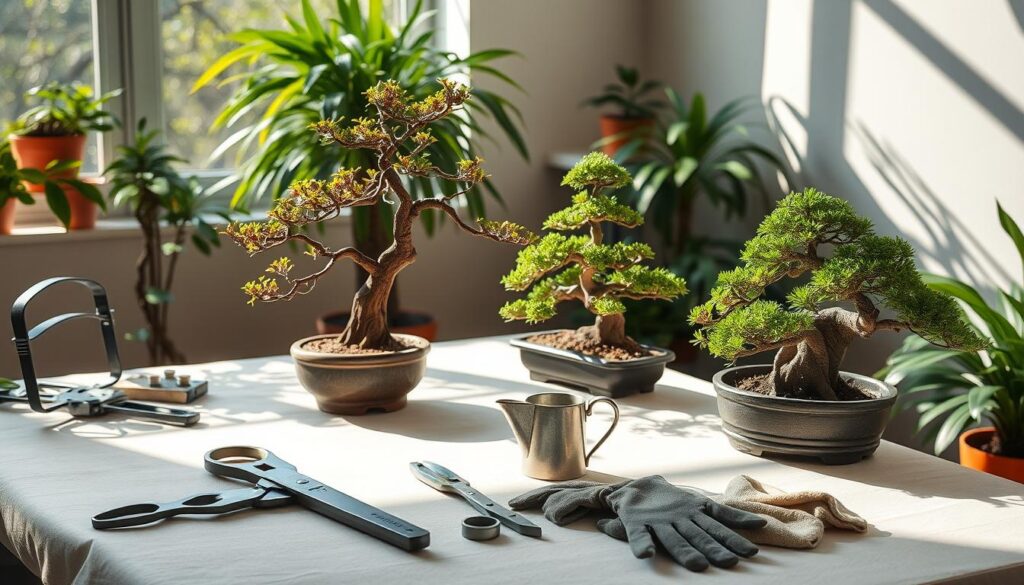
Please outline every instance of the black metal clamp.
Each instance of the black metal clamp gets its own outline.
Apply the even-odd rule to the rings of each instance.
[[[189,426],[198,421],[199,413],[193,410],[172,408],[130,401],[122,391],[111,387],[121,379],[122,369],[118,352],[113,320],[113,316],[104,287],[95,281],[78,277],[55,277],[37,283],[18,297],[12,306],[11,315],[15,344],[22,372],[24,389],[0,391],[0,401],[27,401],[34,412],[50,412],[63,407],[74,417],[91,417],[113,412],[121,412],[133,417],[155,420],[169,424]],[[40,381],[36,375],[30,343],[59,324],[80,319],[93,319],[99,321],[110,377],[104,382],[86,387]],[[95,312],[75,312],[56,315],[28,329],[25,314],[29,302],[49,287],[66,282],[79,284],[91,290],[95,307]]]

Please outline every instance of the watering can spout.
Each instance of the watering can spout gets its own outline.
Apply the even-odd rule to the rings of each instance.
[[[535,405],[525,401],[506,399],[496,401],[502,409],[517,441],[522,449],[524,454],[529,452],[533,430]]]

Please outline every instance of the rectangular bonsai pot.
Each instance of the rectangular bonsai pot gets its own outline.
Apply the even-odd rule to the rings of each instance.
[[[556,383],[584,390],[594,395],[615,398],[653,391],[656,382],[662,377],[667,363],[671,362],[675,356],[670,350],[651,346],[642,346],[653,355],[624,361],[611,361],[574,351],[555,348],[531,342],[526,339],[548,332],[537,332],[510,340],[511,345],[519,348],[522,362],[530,372],[531,380]]]

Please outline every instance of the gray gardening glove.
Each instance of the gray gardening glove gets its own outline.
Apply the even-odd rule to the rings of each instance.
[[[569,524],[597,510],[608,510],[605,500],[605,495],[629,482],[625,481],[615,484],[606,484],[589,481],[576,480],[547,485],[516,497],[509,501],[510,507],[515,510],[535,509],[542,508],[546,519],[559,526]]]
[[[731,567],[739,561],[739,556],[750,557],[758,552],[758,547],[729,528],[752,529],[764,527],[767,521],[760,516],[717,503],[697,491],[677,487],[659,476],[650,476],[622,484],[605,495],[605,503],[618,517],[597,521],[598,530],[621,540],[627,539],[636,558],[646,558],[655,554],[655,538],[677,563],[693,571],[702,571],[712,564],[719,567]]]

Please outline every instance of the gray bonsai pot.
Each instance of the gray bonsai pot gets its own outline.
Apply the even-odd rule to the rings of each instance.
[[[734,367],[719,371],[713,378],[723,430],[734,448],[753,455],[778,454],[814,457],[826,464],[848,464],[857,462],[873,453],[879,444],[881,435],[889,419],[891,410],[898,393],[893,386],[869,377],[845,372],[839,374],[844,378],[856,381],[859,388],[876,397],[870,400],[848,401],[820,401],[762,395],[737,388],[734,383],[746,377],[769,372],[772,366],[752,365]]]
[[[413,390],[423,377],[426,366],[425,358],[431,346],[424,338],[406,334],[391,334],[411,347],[397,352],[377,354],[353,355],[342,355],[311,351],[303,347],[306,343],[333,335],[318,335],[298,340],[291,345],[290,354],[295,362],[298,379],[304,388],[314,395],[320,410],[331,414],[360,415],[372,412],[389,412],[401,409],[406,405],[408,393]]]
[[[642,346],[654,355],[626,361],[611,361],[573,351],[555,348],[527,341],[529,337],[544,333],[540,332],[513,339],[510,344],[520,349],[521,360],[530,372],[531,380],[557,383],[585,390],[594,395],[615,398],[653,391],[655,383],[662,377],[667,363],[671,362],[675,356],[670,350],[649,346]]]

